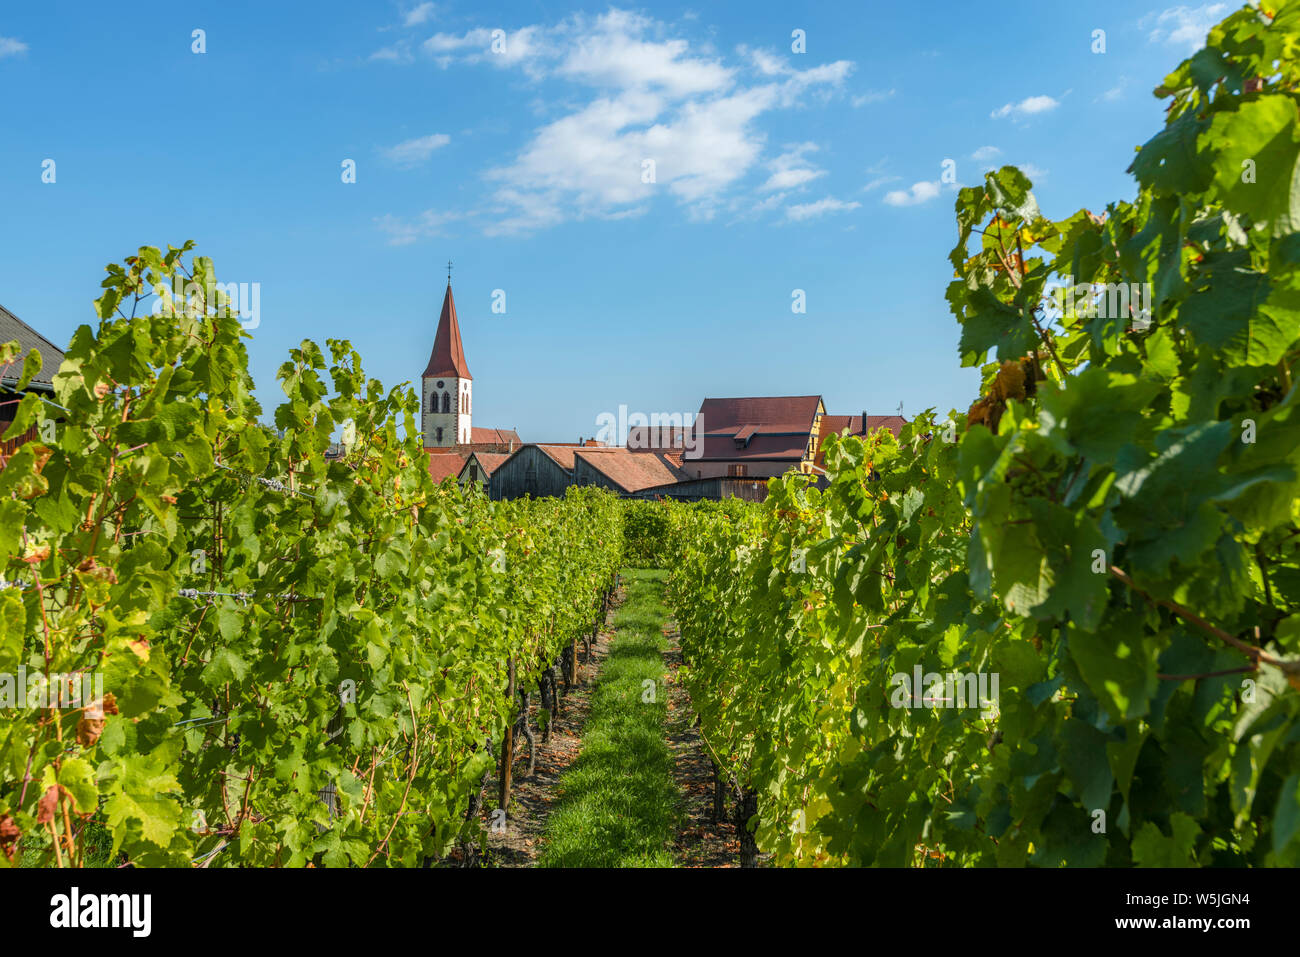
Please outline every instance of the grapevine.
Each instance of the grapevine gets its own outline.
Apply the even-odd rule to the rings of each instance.
[[[1210,32],[1206,47],[1171,74],[1156,94],[1170,99],[1166,126],[1136,154],[1137,199],[1053,221],[1044,216],[1022,171],[1006,166],[958,193],[949,303],[961,327],[961,363],[983,369],[982,393],[967,413],[923,414],[900,432],[829,438],[825,490],[796,475],[771,481],[766,503],[737,515],[680,513],[670,588],[689,667],[688,688],[722,773],[758,799],[752,826],[759,848],[783,865],[1294,866],[1300,861],[1300,442],[1292,368],[1300,350],[1300,111],[1300,3],[1234,12]],[[1148,310],[1130,303],[1130,290],[1150,290]],[[957,677],[917,690],[913,676]]]
[[[55,439],[22,444],[0,472],[0,576],[15,586],[0,590],[0,673],[100,677],[104,693],[66,708],[35,700],[0,714],[0,863],[18,863],[18,848],[44,833],[53,864],[83,864],[85,824],[93,819],[108,827],[115,859],[138,866],[412,866],[443,859],[457,842],[476,840],[480,825],[466,813],[519,706],[506,689],[508,667],[531,683],[571,644],[597,627],[622,549],[621,513],[611,495],[575,489],[565,499],[500,503],[428,476],[410,387],[383,390],[346,341],[302,342],[278,371],[285,399],[262,425],[239,320],[206,294],[214,268],[187,245],[164,252],[148,246],[107,272],[96,327],[78,328],[55,380],[56,405],[24,396],[7,436],[38,425]],[[338,431],[353,438],[340,458],[325,455]],[[140,303],[156,289],[163,308],[143,314]],[[0,366],[17,359],[13,343],[0,347]],[[40,369],[36,352],[23,360],[25,378]]]

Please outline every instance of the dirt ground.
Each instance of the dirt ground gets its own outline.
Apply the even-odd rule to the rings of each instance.
[[[481,864],[488,867],[533,867],[541,851],[541,841],[552,805],[558,800],[557,785],[561,774],[578,758],[592,690],[614,639],[613,615],[626,594],[620,585],[612,608],[588,657],[579,650],[579,683],[562,698],[562,713],[554,719],[550,744],[542,746],[538,718],[540,694],[534,688],[529,719],[538,742],[536,769],[526,778],[528,752],[526,740],[517,741],[510,804],[504,831],[492,829],[492,814],[497,805],[499,783],[495,769],[490,773],[485,793],[483,824],[488,830],[488,846]],[[738,867],[739,843],[730,820],[716,823],[712,821],[712,766],[695,725],[689,697],[677,676],[682,663],[675,625],[670,622],[662,629],[669,646],[665,651],[665,682],[669,694],[667,723],[668,743],[674,759],[674,776],[684,796],[683,825],[674,843],[680,867]]]
[[[527,740],[521,738],[516,744],[510,803],[504,832],[492,830],[492,812],[498,805],[499,781],[495,766],[489,776],[485,794],[483,824],[488,830],[488,847],[482,864],[489,867],[533,867],[541,849],[540,842],[551,806],[557,798],[556,786],[561,775],[576,759],[580,751],[582,730],[586,722],[592,689],[608,651],[613,634],[612,609],[592,646],[590,659],[584,654],[583,645],[579,646],[579,679],[577,685],[561,697],[561,714],[553,720],[550,744],[542,745],[538,718],[540,694],[534,687],[530,706],[530,724],[537,739],[537,757],[535,771],[531,777],[524,777],[528,764]],[[624,591],[621,585],[615,595],[614,609],[622,602]]]
[[[713,822],[713,788],[712,763],[695,726],[689,696],[677,676],[683,662],[677,640],[678,634],[675,624],[669,623],[664,632],[669,641],[669,649],[665,654],[667,669],[665,680],[669,693],[668,710],[669,744],[674,756],[676,778],[685,798],[685,825],[677,836],[676,849],[680,867],[737,867],[739,860],[739,841],[729,820]]]

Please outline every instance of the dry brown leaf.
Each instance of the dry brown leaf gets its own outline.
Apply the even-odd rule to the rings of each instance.
[[[59,794],[58,785],[50,787],[43,795],[38,803],[36,820],[36,824],[45,824],[53,821],[55,808],[58,802]]]
[[[77,740],[84,747],[91,747],[96,743],[102,734],[105,723],[103,718],[82,718],[77,724]]]

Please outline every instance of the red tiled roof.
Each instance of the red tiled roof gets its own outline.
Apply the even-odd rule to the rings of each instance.
[[[431,356],[423,376],[443,376],[471,379],[465,357],[450,282],[446,290]]]
[[[513,442],[515,446],[522,444],[517,431],[484,427],[471,427],[471,444],[501,444],[508,445]]]
[[[549,443],[545,444],[536,444],[538,448],[559,465],[567,471],[573,471],[576,453],[583,451],[605,454],[616,451],[627,451],[609,447],[587,447],[566,443]]]
[[[897,437],[906,421],[903,417],[896,415],[866,415],[866,431],[863,430],[863,415],[833,415],[827,414],[822,417],[818,440],[818,451],[815,464],[822,467],[824,456],[823,447],[826,436],[839,433],[848,428],[849,434],[861,436],[881,428],[888,429]]]
[[[484,474],[490,477],[502,463],[512,457],[510,454],[500,453],[475,452],[471,455],[478,463]],[[466,464],[469,461],[467,456]]]
[[[821,396],[790,396],[705,399],[700,408],[704,435],[701,460],[800,460],[807,452],[815,418],[821,403]]]
[[[467,454],[448,452],[429,452],[428,470],[435,483],[440,482],[445,478],[458,476],[468,458]]]
[[[641,489],[680,481],[688,476],[675,466],[667,454],[655,452],[636,452],[621,448],[602,449],[584,448],[575,451],[578,457],[627,492],[633,492]]]
[[[806,396],[718,398],[706,398],[701,405],[700,414],[708,416],[705,421],[705,427],[710,432],[726,426],[765,423],[805,422],[810,426],[821,400],[820,395]]]
[[[572,474],[579,458],[588,466],[603,475],[624,490],[630,492],[657,485],[674,483],[689,477],[680,467],[681,453],[635,451],[620,447],[608,446],[580,446],[569,444],[536,444],[538,448],[564,470]]]

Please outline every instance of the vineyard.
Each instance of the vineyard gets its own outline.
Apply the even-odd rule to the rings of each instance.
[[[825,482],[795,472],[770,481],[763,504],[628,502],[591,487],[553,498],[500,501],[428,475],[413,391],[369,380],[348,341],[301,342],[277,373],[284,399],[267,417],[254,397],[243,328],[211,289],[215,267],[191,247],[142,248],[105,277],[96,326],[79,328],[54,379],[55,397],[0,395],[17,409],[3,440],[37,429],[0,467],[0,675],[30,676],[0,687],[21,700],[0,710],[0,866],[271,867],[425,867],[482,863],[491,809],[509,809],[517,743],[547,732],[619,598],[620,569],[665,569],[631,575],[637,615],[592,699],[598,745],[576,763],[542,863],[620,862],[593,834],[617,827],[630,859],[662,866],[677,823],[663,688],[679,676],[692,712],[688,724],[712,770],[714,820],[734,819],[739,863],[750,866],[1300,866],[1300,416],[1293,372],[1300,341],[1300,2],[1274,15],[1247,8],[1228,16],[1156,92],[1170,102],[1165,126],[1136,153],[1136,198],[1051,220],[1021,170],[1007,165],[957,194],[950,302],[961,365],[980,369],[983,385],[968,410],[919,415],[900,430],[828,438]],[[40,363],[0,343],[0,366],[22,364],[21,391]],[[638,794],[655,801],[653,839],[635,833]],[[52,700],[94,677],[103,687],[68,708]],[[647,757],[622,781],[616,764],[635,746]],[[678,640],[683,668],[665,677],[661,659]],[[598,778],[600,800],[573,790]]]
[[[72,710],[31,702],[0,717],[0,844],[11,861],[18,846],[36,846],[59,865],[81,865],[92,818],[111,833],[111,853],[139,866],[411,866],[443,858],[457,842],[471,846],[482,834],[470,800],[512,733],[529,689],[539,685],[552,702],[584,639],[596,628],[621,558],[621,515],[613,498],[593,491],[555,500],[496,503],[430,482],[412,419],[418,403],[409,389],[384,393],[346,342],[329,342],[330,362],[311,341],[294,350],[278,374],[287,399],[274,412],[275,431],[260,426],[238,320],[202,297],[212,264],[200,256],[186,269],[186,249],[147,249],[108,271],[97,330],[81,327],[56,378],[57,406],[33,394],[22,399],[12,433],[40,423],[44,439],[21,446],[0,473],[0,669],[75,683],[82,674],[101,674],[106,693]],[[140,295],[181,272],[197,292],[160,315],[135,315]],[[335,430],[345,437],[342,459],[324,458]]]
[[[782,865],[1294,866],[1300,862],[1300,439],[1291,368],[1300,352],[1300,133],[1297,129],[1299,6],[1291,4],[1273,20],[1245,8],[1211,31],[1208,46],[1169,77],[1158,94],[1172,98],[1166,127],[1141,149],[1134,164],[1138,198],[1053,221],[1041,214],[1024,174],[1008,166],[959,193],[949,301],[961,327],[961,362],[982,368],[984,392],[965,415],[919,417],[900,434],[842,439],[827,452],[829,487],[819,492],[797,476],[771,482],[763,510],[737,516],[683,516],[671,585],[693,701],[721,776],[757,814],[756,845]],[[1138,284],[1155,290],[1152,314],[1108,311],[1102,289]]]

